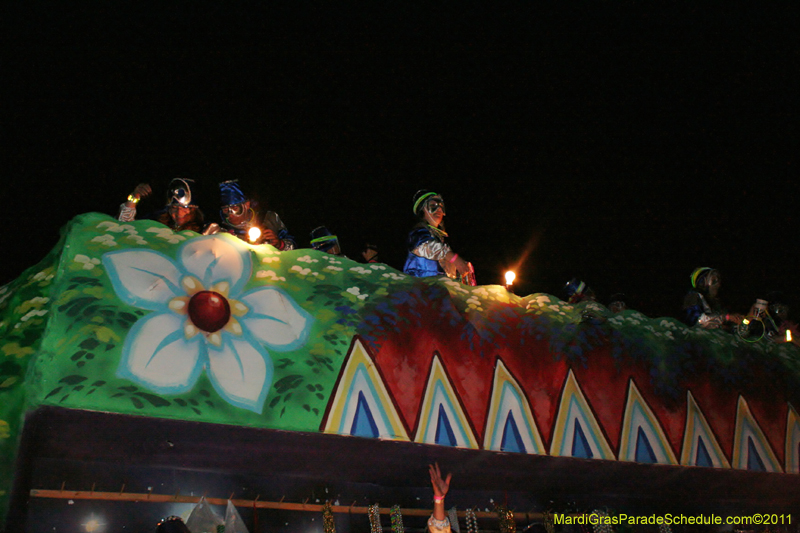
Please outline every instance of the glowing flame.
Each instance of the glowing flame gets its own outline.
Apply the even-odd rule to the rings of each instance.
[[[512,285],[514,281],[516,276],[515,272],[509,270],[505,273],[505,277],[506,285],[508,286]]]
[[[261,232],[260,228],[253,226],[248,231],[248,237],[251,243],[255,243],[259,238],[260,237],[262,232]]]
[[[750,320],[746,318],[743,320],[743,324],[745,325],[749,325],[750,321]]]
[[[786,342],[792,342],[793,339],[792,336],[791,330],[787,329],[786,332]]]

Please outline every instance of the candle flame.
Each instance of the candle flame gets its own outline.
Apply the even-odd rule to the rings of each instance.
[[[791,330],[787,329],[786,332],[786,342],[792,342],[792,335]]]
[[[512,285],[515,279],[516,275],[514,272],[509,270],[505,274],[506,285]]]
[[[253,226],[255,227],[251,227],[248,231],[248,237],[251,243],[255,243],[259,238],[260,237],[262,232],[261,232],[260,228]]]

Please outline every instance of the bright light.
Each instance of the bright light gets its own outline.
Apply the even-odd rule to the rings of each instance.
[[[251,243],[255,243],[259,238],[260,237],[262,232],[261,231],[259,227],[253,226],[248,231],[248,237]]]
[[[92,515],[88,521],[83,524],[84,530],[88,533],[92,533],[101,531],[106,524],[101,522],[96,518]]]
[[[516,275],[514,272],[509,270],[505,274],[506,285],[508,286],[512,285],[515,279]]]
[[[746,318],[743,320],[743,324],[745,325],[749,325],[750,321],[750,320]]]
[[[786,332],[786,342],[792,342],[792,335],[791,330],[787,329]]]

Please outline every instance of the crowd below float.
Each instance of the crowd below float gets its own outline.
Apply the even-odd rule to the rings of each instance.
[[[252,244],[268,244],[283,252],[298,248],[297,242],[276,212],[268,210],[260,212],[257,203],[246,195],[236,179],[219,183],[220,206],[218,222],[206,222],[203,212],[194,200],[192,192],[193,180],[176,178],[169,183],[165,206],[143,217],[162,223],[176,231],[189,230],[205,235],[228,233]],[[777,342],[790,342],[800,345],[796,337],[797,325],[789,320],[789,307],[782,292],[772,292],[754,303],[747,314],[728,313],[719,297],[722,279],[720,272],[710,267],[698,267],[690,275],[691,287],[685,297],[680,319],[689,327],[727,331],[753,343],[764,338]],[[413,212],[416,222],[408,235],[406,260],[402,272],[417,277],[446,276],[474,286],[476,282],[473,266],[448,245],[444,221],[446,214],[445,202],[439,193],[421,189],[413,196]],[[597,312],[598,298],[583,281],[573,278],[564,286],[564,295],[569,303],[586,307],[583,317],[586,322],[598,324],[607,320],[607,313]],[[319,226],[312,231],[309,238],[311,248],[344,258],[338,237],[325,226]],[[128,222],[137,220],[137,202],[153,194],[150,185],[144,183],[137,185],[120,208],[118,220]],[[609,299],[607,310],[614,315],[628,310],[625,293],[616,293]],[[366,243],[361,254],[365,263],[380,263],[377,246]]]

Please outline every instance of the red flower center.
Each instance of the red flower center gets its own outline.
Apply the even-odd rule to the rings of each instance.
[[[216,292],[210,291],[200,291],[191,297],[188,306],[188,314],[193,324],[200,329],[206,332],[212,333],[218,331],[228,323],[231,314],[230,309],[230,305],[225,297]]]

